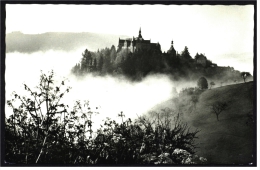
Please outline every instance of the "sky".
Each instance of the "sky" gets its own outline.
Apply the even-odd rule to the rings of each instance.
[[[10,33],[16,31],[20,31],[27,34],[38,34],[48,32],[85,32],[104,33],[130,36],[128,37],[138,36],[138,32],[141,27],[143,39],[149,39],[155,43],[159,42],[163,51],[167,51],[170,47],[170,44],[173,39],[175,49],[180,53],[187,46],[192,57],[198,52],[206,55],[208,59],[216,63],[220,66],[228,66],[227,63],[231,66],[238,70],[253,72],[253,47],[254,9],[253,5],[246,5],[242,6],[232,5],[228,6],[218,5],[214,6],[206,5],[35,5],[19,5],[14,4],[6,6],[6,33]]]

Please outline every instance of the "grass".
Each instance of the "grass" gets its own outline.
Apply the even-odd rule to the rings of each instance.
[[[252,157],[254,150],[253,143],[255,139],[252,127],[248,126],[246,123],[248,120],[248,114],[253,114],[253,82],[246,82],[248,83],[235,84],[211,89],[203,92],[200,96],[196,108],[189,103],[184,104],[178,109],[176,108],[174,100],[167,101],[153,108],[153,110],[158,110],[162,108],[168,107],[175,110],[179,110],[182,114],[182,119],[190,125],[191,129],[198,129],[202,130],[198,134],[198,139],[196,139],[197,147],[197,154],[208,159],[208,163],[217,165],[219,164],[224,165],[229,164],[244,165],[248,165],[255,159]],[[219,121],[217,121],[216,115],[211,112],[210,106],[217,101],[227,102],[229,109],[222,112],[219,116]]]

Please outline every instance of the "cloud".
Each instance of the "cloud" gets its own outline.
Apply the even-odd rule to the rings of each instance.
[[[50,50],[59,50],[67,52],[73,51],[77,49],[82,47],[86,48],[91,51],[95,51],[99,48],[104,48],[106,47],[111,48],[112,45],[116,45],[118,41],[119,36],[117,35],[104,34],[88,33],[86,32],[82,33],[78,33],[52,32],[40,34],[24,34],[20,32],[14,32],[6,35],[6,53],[16,52],[27,53],[32,53],[40,51],[44,52]],[[120,36],[123,37],[125,36]]]
[[[253,68],[254,70],[253,64],[254,54],[252,53],[227,53],[229,54],[218,55],[213,59],[213,63],[215,60],[216,62],[219,66],[228,66],[228,63],[230,67],[234,67],[235,70],[244,71],[250,72],[253,76]]]

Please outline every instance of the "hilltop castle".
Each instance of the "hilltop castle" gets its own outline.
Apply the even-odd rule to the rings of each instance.
[[[92,52],[86,49],[82,55],[83,56],[80,63],[73,68],[73,72],[77,74],[82,74],[86,72],[99,72],[103,74],[108,73],[124,73],[131,76],[133,75],[140,76],[144,74],[148,74],[150,71],[155,72],[157,71],[162,72],[165,70],[172,70],[177,72],[177,74],[179,70],[182,75],[187,74],[181,72],[184,70],[188,70],[187,75],[190,69],[196,73],[194,74],[201,73],[210,75],[214,75],[215,73],[230,72],[236,71],[231,67],[219,67],[214,63],[212,61],[208,60],[205,54],[196,54],[193,59],[190,54],[186,45],[184,49],[180,54],[176,51],[174,47],[173,40],[171,41],[171,45],[167,52],[162,53],[160,43],[151,43],[151,40],[147,40],[143,39],[140,28],[138,37],[136,37],[125,39],[119,39],[118,46],[116,51],[114,46],[111,47],[111,49],[107,48],[100,50],[102,51]],[[185,69],[181,70],[180,69],[183,65]],[[136,53],[136,51],[140,51]]]
[[[156,49],[160,51],[161,51],[161,47],[159,43],[151,43],[150,40],[144,40],[141,34],[141,28],[140,28],[138,37],[129,38],[125,39],[120,39],[119,37],[118,50],[119,51],[123,49],[124,49],[130,52],[135,52],[137,50],[143,50]]]

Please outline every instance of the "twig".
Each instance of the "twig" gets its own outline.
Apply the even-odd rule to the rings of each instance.
[[[43,151],[43,148],[45,144],[47,137],[47,136],[46,134],[44,141],[40,152],[36,161],[36,163],[37,163]]]

